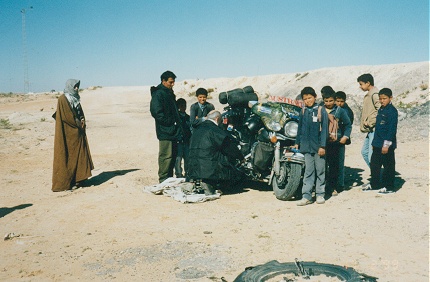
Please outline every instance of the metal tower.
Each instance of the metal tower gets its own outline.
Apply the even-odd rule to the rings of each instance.
[[[21,9],[22,19],[22,46],[23,58],[24,78],[24,93],[28,93],[29,91],[29,84],[28,67],[27,48],[26,27],[26,12],[28,9],[32,9],[34,7],[30,6],[32,7]]]

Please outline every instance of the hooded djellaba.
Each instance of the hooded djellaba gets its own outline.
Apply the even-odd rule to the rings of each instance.
[[[57,109],[53,116],[55,120],[54,156],[53,165],[52,190],[55,192],[68,190],[76,188],[78,184],[91,176],[91,171],[94,167],[91,156],[86,134],[85,116],[80,103],[79,89],[80,81],[75,79],[69,79],[66,83],[64,94],[58,98]]]

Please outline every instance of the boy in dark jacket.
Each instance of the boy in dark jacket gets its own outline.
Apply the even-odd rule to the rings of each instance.
[[[336,105],[339,107],[343,108],[347,113],[350,120],[351,124],[352,125],[354,121],[354,114],[353,112],[346,102],[346,93],[342,91],[339,91],[335,93]]]
[[[336,99],[336,105],[339,107],[343,108],[347,113],[352,127],[354,120],[354,114],[353,112],[346,102],[346,93],[342,91],[338,91],[335,95]],[[344,165],[345,161],[346,148],[345,146],[343,152],[340,152],[339,157],[339,169],[338,180],[337,184],[340,190],[344,190],[345,189],[345,185],[344,181],[345,177],[345,169]],[[346,145],[352,144],[351,143],[351,135],[350,138],[347,140]]]
[[[179,113],[180,123],[183,133],[178,141],[177,155],[175,165],[175,174],[177,178],[187,177],[188,173],[188,165],[189,147],[191,135],[190,122],[190,116],[186,112],[186,100],[180,97],[176,102]],[[184,167],[185,175],[183,175],[182,164],[182,160],[184,160]]]
[[[202,88],[198,88],[196,92],[197,102],[191,105],[190,110],[190,122],[193,130],[193,128],[195,128],[205,120],[207,115],[210,111],[215,110],[215,109],[214,105],[208,102],[207,103],[207,98],[208,92],[206,89]]]
[[[378,193],[383,194],[394,193],[395,165],[395,154],[394,152],[397,146],[396,136],[398,120],[398,111],[392,104],[392,92],[389,88],[384,88],[379,91],[379,100],[381,107],[378,111],[376,119],[375,134],[372,144],[373,148],[373,152],[371,160],[371,183],[367,188],[370,190],[375,190],[379,189]],[[382,176],[382,184],[380,181],[380,174],[382,165],[384,169]]]
[[[352,129],[351,123],[347,114],[344,109],[336,105],[335,100],[335,91],[330,87],[330,91],[322,91],[322,95],[324,103],[324,108],[327,113],[333,115],[338,122],[339,127],[337,132],[336,141],[332,142],[328,142],[326,148],[327,161],[328,167],[326,193],[335,196],[340,192],[343,187],[338,186],[338,181],[340,169],[339,164],[339,159],[345,156],[345,145],[350,136]]]
[[[325,203],[325,165],[326,167],[325,152],[326,144],[328,137],[328,116],[326,111],[321,111],[321,116],[319,120],[318,115],[318,110],[319,106],[316,102],[316,91],[311,87],[306,87],[300,92],[305,105],[300,115],[298,130],[295,147],[300,148],[300,152],[304,154],[305,158],[305,170],[303,182],[302,193],[303,198],[296,204],[299,206],[304,206],[312,203],[312,190],[316,177],[316,201],[319,205]]]

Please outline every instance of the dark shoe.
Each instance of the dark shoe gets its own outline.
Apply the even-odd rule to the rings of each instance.
[[[201,180],[200,185],[201,189],[204,191],[205,195],[214,195],[215,193],[215,188],[211,185],[202,181]]]

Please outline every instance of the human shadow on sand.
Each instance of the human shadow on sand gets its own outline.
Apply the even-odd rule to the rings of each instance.
[[[402,188],[404,183],[407,182],[400,176],[401,174],[396,172],[394,183],[394,191],[396,191],[396,192]]]
[[[249,190],[268,191],[272,191],[272,187],[267,184],[266,182],[262,182],[249,180],[243,180],[223,190],[221,186],[222,195],[231,195],[245,193],[249,191]]]
[[[364,170],[359,168],[355,168],[347,167],[345,165],[345,187],[346,187],[350,188],[345,190],[349,190],[352,187],[357,187],[369,182],[370,182],[370,178],[363,180],[362,176],[361,175]],[[397,172],[395,174],[394,191],[396,191],[400,190],[405,182],[405,180],[400,176],[401,174]],[[383,169],[382,167],[381,172],[381,176],[382,178]]]
[[[364,184],[365,183],[361,175],[364,170],[360,168],[354,168],[346,166],[344,168],[345,176],[344,174],[345,187],[360,186]]]
[[[6,207],[0,208],[0,218],[1,218],[12,212],[16,210],[23,209],[31,206],[34,204],[23,204],[13,207]]]
[[[103,172],[89,179],[82,183],[81,187],[97,186],[102,184],[117,176],[121,176],[134,171],[141,170],[139,169],[129,169],[125,170],[121,170],[109,171]]]

